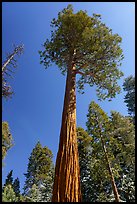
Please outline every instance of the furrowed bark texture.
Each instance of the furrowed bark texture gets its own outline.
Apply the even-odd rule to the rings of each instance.
[[[55,174],[53,189],[52,203],[53,202],[80,202],[81,200],[80,178],[80,171],[78,157],[77,137],[76,132],[76,94],[75,89],[76,89],[75,85],[76,77],[74,72],[75,68],[74,64],[73,66],[69,66],[67,76],[66,83],[66,87],[65,94],[63,111],[62,118],[62,122],[60,135],[60,139],[59,148],[56,161]]]

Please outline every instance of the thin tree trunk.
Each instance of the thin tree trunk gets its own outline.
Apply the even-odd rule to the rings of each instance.
[[[66,87],[65,94],[63,111],[62,118],[62,122],[60,135],[60,139],[59,148],[56,161],[55,174],[53,189],[52,203],[53,202],[80,202],[81,200],[80,178],[80,171],[78,157],[77,135],[76,134],[76,96],[75,89],[76,89],[75,85],[76,77],[74,71],[76,66],[72,65],[68,67],[68,70],[66,82]]]
[[[2,74],[5,70],[7,65],[13,60],[15,55],[17,54],[18,55],[22,53],[24,48],[24,45],[19,45],[21,46],[16,46],[12,54],[8,55],[8,57],[6,58],[8,58],[4,64],[2,66]]]
[[[106,160],[108,168],[108,169],[110,176],[112,187],[115,199],[115,202],[120,202],[119,194],[118,193],[117,186],[116,186],[114,178],[111,167],[108,156],[107,150],[102,136],[101,135],[101,140],[103,147],[103,148],[105,155]]]
[[[13,58],[15,54],[15,52],[12,54],[11,55],[7,60],[2,67],[2,72],[4,72],[6,67],[11,61]]]

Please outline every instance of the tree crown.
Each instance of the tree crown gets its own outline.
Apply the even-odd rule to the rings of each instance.
[[[69,6],[58,13],[58,18],[52,20],[51,25],[52,29],[51,34],[51,38],[46,40],[43,46],[45,51],[39,51],[40,56],[41,60],[40,63],[43,63],[46,68],[53,62],[58,66],[63,74],[67,72],[68,68],[74,65],[76,69],[74,74],[80,74],[81,76],[77,83],[78,89],[82,91],[84,88],[84,84],[87,83],[91,86],[96,85],[97,87],[97,94],[100,99],[110,98],[115,97],[116,93],[120,93],[120,88],[116,81],[124,74],[117,68],[122,64],[120,62],[123,58],[122,50],[120,46],[122,39],[118,34],[113,34],[111,29],[108,28],[105,24],[101,22],[101,15],[94,13],[92,17],[88,16],[87,12],[81,10],[76,13],[74,13],[71,5],[67,5]]]
[[[134,116],[133,117],[135,116],[135,77],[131,75],[132,76],[130,76],[126,78],[125,79],[123,85],[123,90],[127,92],[124,98],[124,101],[127,105],[129,114]]]
[[[6,155],[8,150],[13,146],[13,139],[11,134],[10,131],[8,123],[5,121],[3,121],[2,124],[2,159],[4,159]]]

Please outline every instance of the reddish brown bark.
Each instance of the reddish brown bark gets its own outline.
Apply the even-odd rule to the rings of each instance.
[[[80,171],[78,157],[77,137],[76,132],[76,94],[75,89],[76,89],[75,85],[76,77],[74,70],[75,72],[75,68],[72,64],[68,69],[67,77],[66,82],[66,87],[65,94],[63,111],[62,118],[62,122],[60,135],[60,139],[59,148],[56,161],[55,174],[53,189],[52,203],[53,202],[80,202],[81,200],[80,178]]]

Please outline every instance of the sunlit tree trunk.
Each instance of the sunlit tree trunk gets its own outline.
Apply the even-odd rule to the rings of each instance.
[[[103,148],[105,155],[106,160],[109,173],[111,181],[111,183],[114,195],[115,198],[115,202],[120,202],[119,194],[118,193],[117,186],[116,186],[113,174],[111,166],[109,160],[107,151],[102,135],[101,137],[101,143],[102,141]]]
[[[54,184],[53,189],[53,193],[52,202],[80,202],[81,200],[80,178],[80,171],[78,157],[77,135],[76,134],[76,89],[76,83],[75,66],[71,64],[72,65],[68,67],[68,70],[66,82],[66,87],[65,94],[63,111],[62,118],[62,122],[60,135],[60,139],[59,148],[56,161],[55,174]]]

